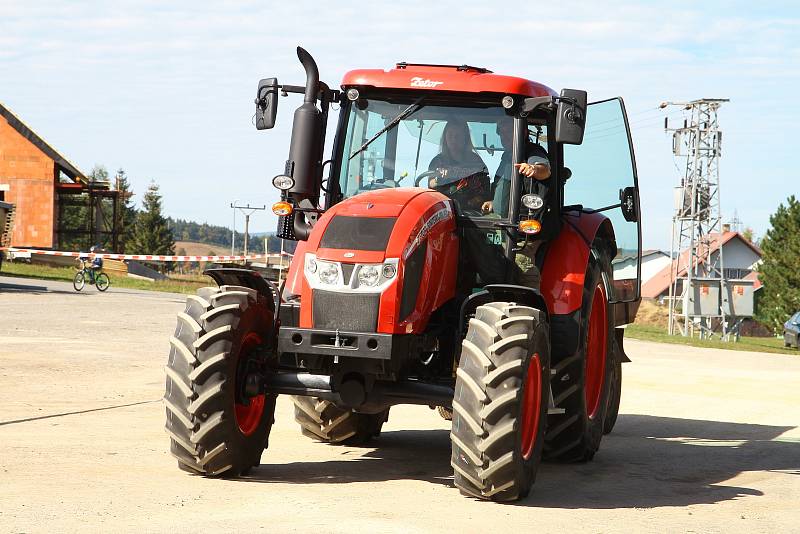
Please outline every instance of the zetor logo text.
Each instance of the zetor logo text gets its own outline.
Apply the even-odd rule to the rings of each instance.
[[[412,77],[410,85],[412,87],[418,87],[433,88],[439,86],[445,82],[439,81],[435,81],[418,77]]]

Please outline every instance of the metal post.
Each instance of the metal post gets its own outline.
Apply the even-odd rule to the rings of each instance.
[[[246,257],[248,253],[249,233],[249,224],[250,214],[248,213],[246,214],[245,215],[245,222],[244,245],[244,254]]]
[[[231,255],[235,255],[235,239],[236,217],[236,207],[235,205],[238,201],[238,199],[230,204],[230,206],[233,210],[233,224],[232,228],[231,249]]]

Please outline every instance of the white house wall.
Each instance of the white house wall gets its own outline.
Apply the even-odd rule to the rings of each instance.
[[[751,248],[738,239],[732,239],[723,246],[723,258],[724,268],[729,269],[743,269],[747,270],[752,269],[754,264],[758,262],[760,258]],[[716,260],[716,252],[714,255]]]
[[[670,264],[670,260],[667,255],[659,254],[649,254],[642,258],[642,283],[644,283],[654,276],[668,265]],[[636,258],[630,258],[623,261],[614,263],[614,278],[618,280],[635,278],[636,274]]]

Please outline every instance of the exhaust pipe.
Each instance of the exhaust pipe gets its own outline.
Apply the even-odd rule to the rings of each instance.
[[[303,103],[294,113],[290,150],[285,173],[294,179],[295,185],[287,192],[299,207],[317,206],[320,194],[321,162],[323,148],[320,144],[323,115],[316,105],[317,98],[320,88],[318,67],[312,56],[303,47],[297,47],[297,55],[306,72],[306,85]],[[303,212],[296,211],[294,217],[294,233],[299,240],[306,240],[312,229]]]
[[[319,73],[317,65],[312,56],[304,49],[298,46],[297,49],[297,55],[306,72],[306,88],[304,100],[304,103],[310,103],[314,104],[319,90]]]

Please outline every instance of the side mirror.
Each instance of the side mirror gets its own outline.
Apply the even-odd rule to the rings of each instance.
[[[586,117],[587,101],[587,91],[568,89],[563,89],[558,100],[557,113],[555,129],[555,137],[557,142],[567,144],[580,145],[583,140]]]
[[[274,127],[276,119],[278,100],[278,82],[277,78],[267,78],[259,81],[256,100],[256,128],[259,130],[270,129]]]
[[[638,217],[637,210],[638,202],[636,188],[634,187],[627,187],[620,190],[619,196],[620,200],[620,206],[624,219],[629,222],[638,222]]]

